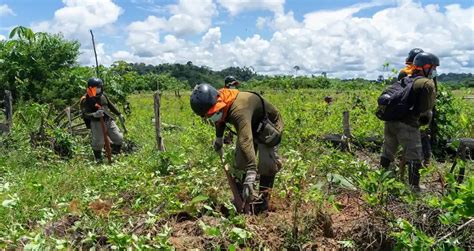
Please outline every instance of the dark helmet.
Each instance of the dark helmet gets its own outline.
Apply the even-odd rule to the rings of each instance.
[[[218,92],[215,88],[210,85],[206,83],[201,83],[203,84],[196,85],[193,90],[190,99],[190,104],[193,111],[199,116],[204,117],[210,108],[217,102]]]
[[[238,82],[234,76],[226,76],[224,80],[224,82],[226,86],[235,81]]]
[[[423,67],[425,65],[439,66],[440,65],[439,60],[439,58],[435,55],[431,53],[425,52],[423,52],[416,55],[413,62],[415,66],[419,67]]]
[[[88,87],[102,87],[103,85],[103,81],[99,78],[90,78],[88,81]]]
[[[413,63],[414,59],[418,53],[425,52],[420,48],[414,48],[408,53],[408,57],[406,59],[406,63]]]

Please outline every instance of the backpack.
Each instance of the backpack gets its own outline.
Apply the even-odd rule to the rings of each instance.
[[[390,86],[385,90],[381,94],[378,99],[378,106],[375,114],[380,120],[387,121],[396,121],[400,120],[406,116],[410,112],[414,109],[414,95],[412,91],[413,83],[418,78],[405,77]]]
[[[277,145],[281,142],[282,134],[276,127],[275,125],[269,118],[265,108],[265,104],[264,100],[261,95],[255,92],[250,91],[250,93],[252,93],[258,96],[261,101],[264,117],[260,122],[257,127],[256,131],[256,138],[258,142],[265,145],[269,147],[273,147]]]

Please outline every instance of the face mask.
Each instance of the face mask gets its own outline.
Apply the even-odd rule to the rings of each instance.
[[[433,79],[437,77],[437,73],[436,69],[433,69],[430,76],[428,77],[431,79]]]
[[[96,88],[96,93],[99,94],[103,91],[102,90],[101,88]]]
[[[208,120],[213,123],[215,123],[219,121],[219,119],[220,121],[223,115],[223,113],[224,112],[220,111],[215,113],[210,117],[209,116]]]

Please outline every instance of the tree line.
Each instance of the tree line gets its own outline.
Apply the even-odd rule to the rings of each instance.
[[[61,34],[53,34],[41,32],[34,33],[31,29],[19,25],[11,31],[8,39],[0,41],[0,90],[11,90],[16,101],[47,103],[60,107],[74,103],[84,93],[87,79],[95,75],[94,67],[80,66],[77,61],[80,45],[77,41],[66,40]],[[361,79],[350,79],[343,80],[327,78],[325,74],[318,76],[267,76],[259,74],[251,67],[229,67],[219,71],[215,71],[206,66],[198,66],[189,61],[185,64],[173,64],[165,63],[157,65],[152,65],[141,63],[130,63],[123,61],[118,61],[107,67],[100,65],[100,77],[104,79],[106,86],[106,91],[120,102],[124,102],[127,95],[134,92],[141,91],[168,90],[189,90],[198,83],[206,82],[218,87],[222,87],[225,76],[230,75],[234,76],[248,88],[270,88],[283,89],[316,88],[353,89],[366,85],[380,86],[378,82]],[[458,74],[450,73],[440,75],[439,80],[455,87],[474,87],[474,80],[472,74]]]

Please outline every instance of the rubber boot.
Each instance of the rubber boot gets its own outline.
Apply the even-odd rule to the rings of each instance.
[[[420,173],[419,171],[422,165],[418,162],[410,162],[408,163],[409,173],[409,184],[414,192],[418,193],[421,191],[420,184]]]
[[[261,204],[257,204],[255,208],[255,214],[259,214],[268,211],[270,203],[271,194],[271,190],[273,186],[275,178],[275,176],[265,176],[261,175],[260,177],[259,188],[259,192],[261,196],[262,202]]]
[[[103,162],[102,151],[100,150],[95,150],[93,151],[95,159],[95,160],[97,163],[101,163]]]
[[[121,145],[113,144],[111,144],[111,150],[112,154],[117,155],[115,154],[120,154],[121,149]]]
[[[380,166],[384,168],[387,172],[389,169],[391,161],[388,158],[382,157],[380,159]]]

